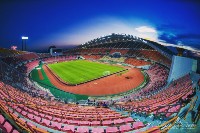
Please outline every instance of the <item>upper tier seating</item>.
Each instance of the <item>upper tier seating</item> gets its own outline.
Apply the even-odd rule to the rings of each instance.
[[[139,57],[152,60],[162,63],[168,66],[170,66],[171,62],[168,58],[164,56],[160,53],[158,51],[152,50],[141,50],[137,49],[137,50],[135,49],[131,49],[133,50],[129,50],[129,52],[127,54],[130,56]]]
[[[38,53],[36,54],[40,57],[38,58],[44,58],[51,57],[50,53]]]
[[[103,56],[99,55],[81,55],[86,59],[92,59],[97,60],[101,58]]]
[[[130,49],[111,49],[110,54],[112,54],[116,52],[120,52],[122,56],[125,56],[126,54],[129,50]]]
[[[74,55],[72,54],[84,55],[99,54],[104,55],[109,54],[109,53],[111,49],[107,48],[89,48],[85,49],[75,49],[65,53],[66,54],[71,54]]]
[[[27,53],[23,51],[14,50],[2,48],[0,48],[0,57],[4,57],[2,58],[10,56],[14,56],[22,54],[23,54]]]
[[[16,56],[3,58],[3,61],[7,63],[8,64],[12,64],[10,65],[16,66],[23,62],[28,62],[26,61],[33,60],[39,58],[37,54],[35,53],[27,53],[25,54],[18,55]]]
[[[126,58],[127,57],[114,58],[108,56],[104,56],[100,59],[98,60],[105,61],[110,61],[123,63]]]
[[[152,63],[147,61],[141,60],[140,60],[133,58],[126,58],[125,61],[125,63],[135,66],[140,66],[149,65]]]

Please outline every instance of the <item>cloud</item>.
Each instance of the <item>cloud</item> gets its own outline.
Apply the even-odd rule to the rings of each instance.
[[[142,27],[135,28],[136,31],[144,33],[146,32],[149,33],[156,33],[156,30],[154,28],[145,26],[140,26]]]
[[[159,42],[163,42],[175,45],[184,46],[185,44],[185,48],[189,48],[191,50],[193,47],[193,50],[197,50],[200,49],[200,35],[198,34],[185,34],[181,33],[183,34],[166,33],[165,32],[163,33],[158,35],[158,40]]]
[[[174,44],[178,43],[177,42],[176,39],[176,35],[168,33],[163,33],[158,35],[158,40],[162,42],[163,41],[167,43]]]
[[[156,29],[158,30],[158,39],[157,39],[161,44],[176,47],[182,47],[189,50],[195,51],[199,51],[200,47],[200,34],[196,33],[186,32],[187,30],[185,28],[178,25],[166,24],[160,24],[162,25],[157,25]]]
[[[161,41],[159,41],[160,44],[166,46],[177,47],[182,48],[196,52],[199,52],[199,50],[195,48],[181,43],[181,45],[174,44],[168,43]]]

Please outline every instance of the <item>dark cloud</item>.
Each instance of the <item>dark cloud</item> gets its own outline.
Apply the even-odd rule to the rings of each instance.
[[[191,33],[188,31],[184,31],[185,29],[185,27],[179,25],[169,24],[160,24],[162,25],[158,25],[156,28],[158,32],[158,39],[162,41],[160,42],[164,42],[177,45],[185,45],[190,46],[194,48],[200,49],[200,32],[199,34],[197,33]]]
[[[200,34],[179,34],[166,32],[166,33],[164,32],[162,33],[160,33],[158,38],[160,39],[158,40],[164,41],[164,42],[173,44],[180,45],[178,44],[190,46],[196,48],[200,50]]]
[[[158,39],[165,42],[173,44],[177,44],[176,36],[174,34],[166,33],[161,33],[163,34],[159,34]]]

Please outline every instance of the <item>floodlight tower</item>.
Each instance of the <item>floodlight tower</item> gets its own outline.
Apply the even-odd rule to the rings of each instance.
[[[28,37],[22,36],[22,51],[24,51],[25,50],[26,52],[26,43],[27,41],[25,40],[28,40]]]

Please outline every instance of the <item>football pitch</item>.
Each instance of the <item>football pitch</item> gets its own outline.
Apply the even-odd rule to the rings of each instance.
[[[62,62],[63,63],[48,64],[48,67],[60,78],[65,82],[66,82],[69,84],[77,84],[81,83],[94,79],[104,76],[107,74],[112,74],[120,71],[125,70],[123,67],[106,64],[102,64],[97,62],[92,62],[84,60],[74,60],[76,61]]]

